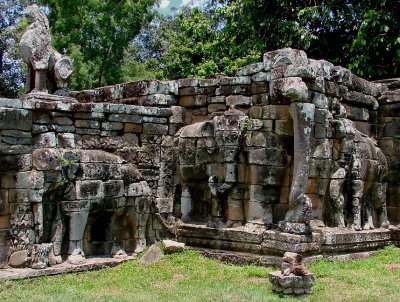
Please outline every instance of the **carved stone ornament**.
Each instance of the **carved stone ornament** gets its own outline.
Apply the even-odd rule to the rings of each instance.
[[[68,80],[73,71],[71,58],[63,55],[54,50],[51,45],[51,37],[49,29],[49,25],[46,14],[35,4],[28,7],[26,11],[28,22],[28,26],[25,32],[22,36],[19,44],[21,55],[24,61],[28,66],[26,76],[25,93],[36,92],[48,93],[48,87],[51,93],[63,96],[68,96]]]

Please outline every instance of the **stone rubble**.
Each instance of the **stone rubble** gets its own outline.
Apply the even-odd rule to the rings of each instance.
[[[151,264],[155,262],[160,259],[163,255],[163,253],[160,248],[156,245],[153,245],[148,248],[148,249],[144,254],[139,260],[140,263],[145,264]]]

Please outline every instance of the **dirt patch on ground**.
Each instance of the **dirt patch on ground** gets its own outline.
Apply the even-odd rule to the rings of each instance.
[[[387,265],[387,269],[392,270],[400,270],[400,264],[390,263]]]
[[[268,278],[256,277],[251,277],[246,280],[246,282],[253,284],[257,284],[266,283],[268,282]]]

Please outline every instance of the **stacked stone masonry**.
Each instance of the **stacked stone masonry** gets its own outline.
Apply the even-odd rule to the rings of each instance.
[[[184,79],[173,81],[140,81],[70,93],[68,98],[39,93],[26,94],[22,99],[0,99],[0,262],[4,267],[12,258],[15,266],[41,266],[64,261],[78,262],[84,255],[105,254],[119,255],[140,250],[147,244],[166,237],[176,218],[189,225],[199,224],[206,235],[190,238],[188,228],[180,238],[193,243],[215,240],[218,230],[243,229],[248,231],[264,229],[266,241],[254,252],[260,252],[263,245],[267,253],[277,241],[286,239],[270,239],[267,233],[279,227],[279,232],[302,238],[313,232],[313,236],[304,241],[312,244],[324,237],[316,233],[309,221],[318,220],[322,229],[338,228],[356,231],[385,227],[398,224],[400,220],[398,185],[399,136],[397,103],[400,93],[386,83],[371,83],[354,75],[348,70],[325,61],[309,59],[304,52],[288,48],[266,53],[263,61],[239,69],[235,77],[218,76],[206,79]],[[51,243],[46,260],[36,260],[35,247]],[[244,246],[247,238],[234,242],[225,235],[225,246]],[[394,238],[386,234],[397,232],[384,230],[381,242],[390,243]],[[321,245],[314,244],[313,250],[322,251]]]
[[[400,89],[400,79],[393,79],[389,80],[378,81],[385,89],[379,98],[378,119],[378,127],[377,131],[379,139],[379,145],[387,159],[389,168],[388,177],[388,192],[387,197],[388,216],[391,221],[396,222],[400,222],[400,175],[399,171],[400,167]]]

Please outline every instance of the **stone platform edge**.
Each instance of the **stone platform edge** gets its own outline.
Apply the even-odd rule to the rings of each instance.
[[[113,267],[117,266],[123,262],[136,260],[136,258],[130,256],[124,259],[104,258],[98,257],[88,258],[86,263],[78,265],[73,265],[66,262],[53,266],[43,269],[21,268],[10,268],[0,269],[0,280],[8,281],[15,280],[33,278],[45,276],[49,276],[72,273],[78,273],[88,271],[99,270],[105,268]]]
[[[265,255],[242,252],[231,251],[189,246],[189,248],[197,252],[206,257],[220,261],[224,263],[228,263],[236,265],[249,265],[268,266],[279,267],[282,261],[282,256]],[[309,256],[304,257],[303,263],[309,263],[318,260],[323,260],[323,259],[335,261],[345,261],[356,260],[366,258],[377,253],[376,249],[375,251],[361,252],[338,254],[324,254]]]
[[[344,254],[350,254],[379,249],[392,244],[400,247],[400,230],[379,229],[364,231],[350,231],[326,227],[313,229],[313,233],[309,236],[284,233],[277,230],[261,230],[246,233],[245,228],[231,229],[225,228],[221,229],[209,228],[204,225],[186,224],[179,225],[177,235],[178,241],[185,242],[188,246],[210,249],[230,251],[235,252],[253,253],[263,256],[281,256],[285,251],[290,251],[310,256]]]

